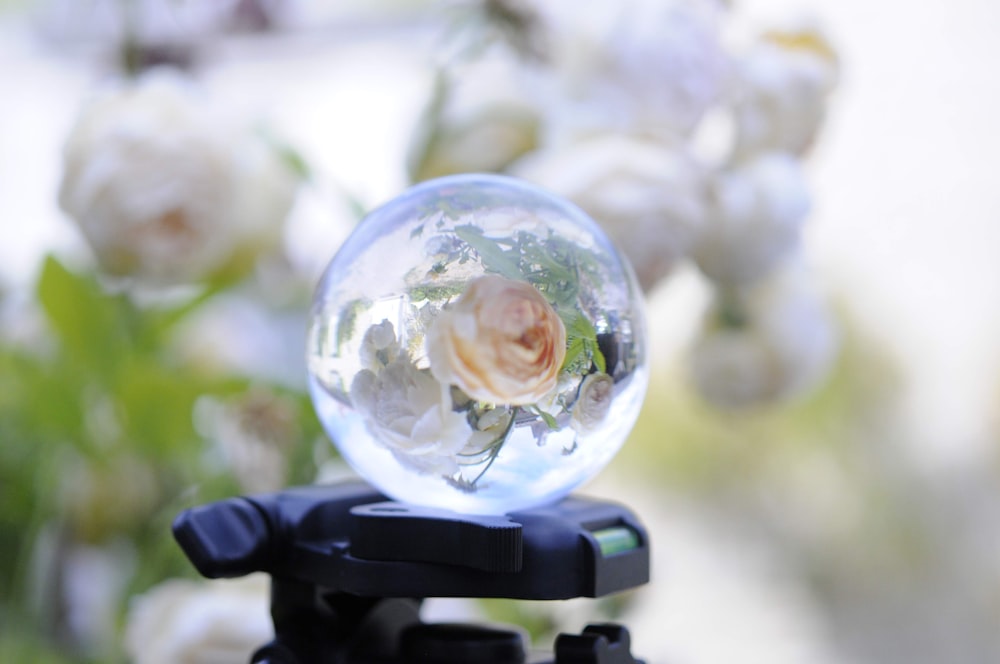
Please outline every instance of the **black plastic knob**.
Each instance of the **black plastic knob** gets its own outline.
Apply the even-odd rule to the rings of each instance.
[[[235,498],[183,511],[174,521],[173,532],[176,540],[199,572],[207,578],[232,578],[267,569],[270,561],[271,539],[269,526],[264,516],[254,504],[244,498]]]
[[[523,554],[523,527],[506,516],[466,515],[438,509],[408,505],[392,502],[384,502],[355,507],[351,511],[354,529],[351,540],[351,555],[370,560],[424,562],[459,566],[495,573],[513,573],[521,570]]]

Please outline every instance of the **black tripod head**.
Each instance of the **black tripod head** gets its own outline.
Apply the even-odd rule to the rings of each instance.
[[[634,664],[626,628],[615,624],[591,625],[578,635],[559,635],[552,654],[529,657],[518,632],[482,626],[425,624],[419,620],[419,604],[428,597],[499,597],[519,599],[562,599],[603,596],[647,583],[649,576],[648,534],[631,512],[618,505],[571,496],[555,504],[498,516],[474,516],[392,502],[362,482],[299,487],[272,494],[229,499],[181,512],[174,524],[174,536],[197,570],[208,578],[237,577],[260,571],[272,576],[272,610],[276,639],[256,652],[252,661],[288,664],[510,664],[528,662],[559,664]]]

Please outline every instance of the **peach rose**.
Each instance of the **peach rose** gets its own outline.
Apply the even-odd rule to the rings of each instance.
[[[488,274],[475,280],[451,307],[440,312],[426,335],[426,347],[433,375],[442,383],[456,385],[473,398],[489,403],[519,405],[535,403],[556,387],[558,374],[566,354],[566,333],[564,325],[553,308],[539,291],[529,284]]]

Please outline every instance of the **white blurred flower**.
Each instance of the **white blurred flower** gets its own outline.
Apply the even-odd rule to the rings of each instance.
[[[258,256],[281,246],[284,234],[285,223],[296,199],[302,176],[290,162],[288,158],[280,154],[281,146],[276,145],[258,130],[249,129],[234,139],[230,147],[231,163],[234,172],[236,187],[231,204],[231,213],[235,223],[234,233],[237,240],[237,251],[234,260],[251,261]]]
[[[132,543],[123,538],[117,538],[101,546],[74,544],[65,551],[60,575],[63,598],[63,617],[75,639],[90,656],[96,659],[108,658],[108,648],[116,642],[116,620],[122,597],[137,561],[136,552]]]
[[[303,312],[290,307],[281,308],[262,305],[265,296],[256,290],[237,293],[231,291],[211,299],[189,315],[178,327],[172,349],[185,362],[211,373],[233,373],[264,382],[277,383],[300,390],[305,370],[305,360],[298,345],[303,337],[305,326]]]
[[[720,298],[693,350],[691,361],[694,385],[706,400],[719,407],[736,409],[793,397],[812,389],[827,373],[835,357],[838,345],[834,324],[822,298],[795,274],[785,274],[752,288],[732,293],[729,299]]]
[[[410,170],[412,179],[418,181],[451,174],[470,172],[500,172],[516,159],[536,147],[538,140],[540,112],[535,101],[536,96],[528,92],[522,70],[510,54],[492,54],[475,60],[457,64],[440,75],[436,89],[410,149]]]
[[[353,405],[362,416],[370,433],[379,443],[392,452],[401,464],[416,471],[427,474],[450,475],[459,470],[456,456],[469,442],[472,430],[464,415],[453,411],[449,389],[435,379],[428,370],[419,370],[405,358],[399,358],[376,373],[366,369],[356,375],[350,387],[350,398]]]
[[[773,271],[791,256],[799,246],[802,225],[810,209],[810,198],[800,163],[788,154],[771,153],[760,156],[745,164],[717,173],[708,188],[706,223],[692,251],[693,257],[704,274],[716,282],[724,284],[738,284],[756,281]]]
[[[569,105],[553,104],[553,125],[561,131],[584,132],[596,128],[674,135],[689,133],[704,113],[721,96],[729,62],[719,39],[719,4],[711,0],[629,0],[622,2],[575,3],[552,0],[539,4],[539,13],[547,26],[552,66],[557,77],[556,94],[569,101]]]
[[[235,399],[225,403],[205,396],[195,404],[195,423],[202,435],[217,444],[228,467],[245,493],[258,493],[279,490],[286,484],[288,471],[288,454],[298,438],[297,410],[290,400],[269,390],[256,388]]]
[[[630,261],[644,290],[649,291],[689,252],[704,224],[706,172],[684,146],[670,146],[633,136],[607,134],[533,153],[513,166],[512,173],[534,182],[573,201],[598,222],[622,250]]]
[[[118,533],[136,528],[147,520],[162,499],[161,487],[155,468],[148,460],[133,452],[118,452],[96,461],[90,461],[67,454],[64,460],[65,464],[55,497],[60,505],[60,513],[71,523],[76,534],[87,541],[102,541]],[[83,394],[88,410],[102,411],[111,406]]]
[[[744,330],[723,328],[707,333],[696,342],[692,357],[692,371],[695,387],[706,400],[716,406],[729,409],[741,408],[766,402],[773,398],[776,360],[772,348],[756,335]]]
[[[267,575],[255,574],[240,579],[203,582],[175,579],[164,582],[133,600],[127,616],[124,641],[126,650],[133,664],[235,664],[248,661],[256,649],[273,639],[273,628],[269,614],[269,583]]]
[[[135,39],[139,44],[163,48],[190,44],[200,39],[209,38],[221,28],[237,0],[223,0],[207,3],[178,3],[171,0],[131,0],[128,9],[132,13],[129,21],[122,21],[122,7],[114,0],[90,0],[82,6],[77,0],[50,0],[38,6],[36,25],[40,34],[63,49],[71,44],[92,43],[109,47],[129,38]]]
[[[183,283],[197,281],[243,262],[277,243],[296,189],[296,175],[258,135],[224,120],[194,89],[192,83],[178,74],[157,70],[102,94],[85,107],[65,145],[65,168],[59,196],[61,207],[76,221],[103,268],[111,274],[136,277],[152,283]]]
[[[838,79],[838,60],[830,42],[816,24],[804,24],[774,30],[768,33],[743,56],[736,61],[733,108],[735,131],[734,160],[744,160],[765,151],[783,151],[802,155],[813,143],[825,118],[828,98]]]

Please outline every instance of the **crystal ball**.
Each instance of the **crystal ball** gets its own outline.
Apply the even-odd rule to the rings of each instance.
[[[569,202],[518,179],[491,175],[459,175],[418,184],[366,216],[331,261],[318,286],[310,316],[307,354],[311,394],[318,416],[345,460],[368,482],[395,500],[467,513],[499,514],[555,501],[599,472],[622,446],[638,415],[648,380],[641,292],[629,265],[595,222]]]

